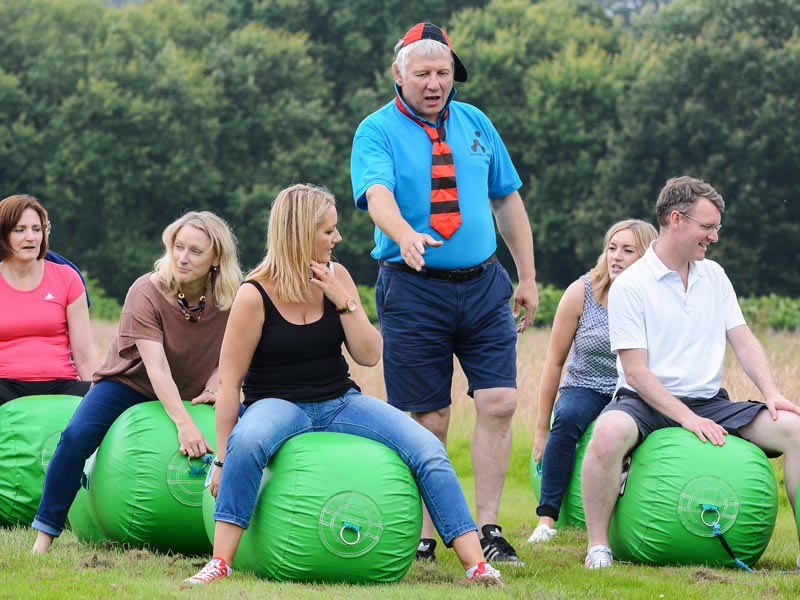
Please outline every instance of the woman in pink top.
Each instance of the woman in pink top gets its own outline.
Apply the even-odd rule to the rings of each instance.
[[[69,394],[83,396],[89,389],[93,372],[100,365],[92,339],[85,288],[78,274],[69,266],[55,264],[44,259],[48,249],[49,222],[46,210],[36,198],[26,195],[13,195],[0,202],[0,318],[0,404],[21,396],[45,394]]]

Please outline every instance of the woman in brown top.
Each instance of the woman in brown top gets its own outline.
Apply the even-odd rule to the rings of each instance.
[[[181,452],[190,457],[198,457],[213,451],[181,402],[190,399],[194,403],[214,403],[217,391],[217,369],[221,344],[231,304],[241,279],[234,236],[227,224],[213,213],[205,211],[188,213],[167,227],[162,236],[166,253],[154,264],[154,271],[137,279],[128,291],[117,332],[105,361],[94,375],[94,383],[65,429],[47,470],[42,498],[33,526],[39,531],[33,551],[44,553],[63,529],[69,509],[77,493],[85,460],[96,450],[115,419],[130,406],[157,398],[176,425]]]

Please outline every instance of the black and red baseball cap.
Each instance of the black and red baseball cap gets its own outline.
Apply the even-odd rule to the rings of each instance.
[[[454,80],[460,82],[466,82],[468,77],[467,70],[457,55],[449,39],[443,30],[436,25],[429,23],[419,23],[413,27],[405,34],[397,48],[398,50],[423,39],[431,39],[439,42],[445,45],[450,49],[454,62]]]

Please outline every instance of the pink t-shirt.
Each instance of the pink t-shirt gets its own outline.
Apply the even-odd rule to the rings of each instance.
[[[38,287],[29,291],[22,291],[12,288],[0,275],[0,378],[22,381],[46,381],[58,379],[79,379],[76,367],[72,359],[68,336],[66,308],[86,291],[79,276],[71,267],[45,261],[44,277]]]

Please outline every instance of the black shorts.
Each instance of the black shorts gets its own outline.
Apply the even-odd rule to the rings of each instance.
[[[708,399],[680,398],[695,414],[712,420],[726,429],[728,433],[743,438],[739,430],[750,423],[761,409],[767,409],[764,403],[750,400],[739,402],[732,402],[725,388],[721,388],[716,396]],[[678,423],[670,419],[650,406],[633,390],[620,388],[610,403],[604,408],[603,413],[613,410],[619,410],[631,416],[636,423],[640,434],[639,443],[656,430],[668,427],[680,427]]]
[[[38,395],[65,395],[84,396],[88,391],[91,385],[91,381],[71,380],[27,381],[22,381],[7,379],[0,379],[0,404],[20,397]]]

